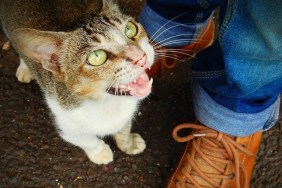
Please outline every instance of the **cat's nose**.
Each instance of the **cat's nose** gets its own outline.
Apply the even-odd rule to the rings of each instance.
[[[145,64],[146,56],[143,50],[142,50],[138,47],[134,45],[127,45],[124,50],[125,50],[125,54],[127,61],[129,61],[133,64],[138,65],[143,67]]]

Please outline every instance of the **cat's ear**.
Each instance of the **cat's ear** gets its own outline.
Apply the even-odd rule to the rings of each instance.
[[[103,0],[103,11],[111,14],[120,14],[120,10],[117,4],[112,0]]]
[[[60,73],[60,65],[58,60],[59,54],[61,50],[62,44],[67,34],[60,32],[50,32],[40,31],[32,29],[20,28],[22,29],[16,29],[12,34],[13,39],[15,43],[17,49],[21,52],[26,56],[36,62],[41,63],[43,68],[55,74]]]

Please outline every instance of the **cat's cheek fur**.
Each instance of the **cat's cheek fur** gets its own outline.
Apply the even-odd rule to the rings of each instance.
[[[69,90],[75,95],[82,98],[87,98],[93,100],[99,99],[103,98],[107,89],[108,84],[106,82],[100,81],[92,82],[86,79],[80,79],[78,83],[77,84],[73,84],[68,87]]]

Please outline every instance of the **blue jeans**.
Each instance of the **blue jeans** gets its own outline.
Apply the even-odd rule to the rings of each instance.
[[[279,94],[282,92],[282,25],[280,22],[282,19],[282,0],[231,0],[227,1],[205,0],[148,0],[146,5],[141,15],[140,20],[148,34],[154,41],[169,46],[180,46],[187,45],[196,38],[203,28],[210,17],[214,8],[219,6],[221,11],[219,36],[211,46],[198,54],[196,59],[192,64],[192,72],[193,78],[192,85],[194,101],[194,110],[196,115],[200,122],[213,129],[235,136],[243,137],[259,131],[266,130],[272,127],[276,122],[278,118],[280,102]],[[178,12],[177,6],[182,8]]]

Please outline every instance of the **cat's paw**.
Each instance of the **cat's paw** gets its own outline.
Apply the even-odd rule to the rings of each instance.
[[[2,50],[8,50],[10,47],[11,46],[10,41],[5,42],[2,46]]]
[[[21,58],[20,64],[16,72],[16,76],[19,82],[25,83],[29,83],[34,79],[29,69],[25,63],[24,63],[22,59]]]
[[[131,155],[135,155],[140,153],[144,151],[146,147],[145,141],[144,140],[140,135],[136,133],[133,133],[129,135],[129,138],[127,142],[122,141],[118,141],[116,142],[119,149],[124,152]]]
[[[108,144],[103,143],[102,148],[102,150],[97,153],[92,154],[88,152],[87,153],[88,156],[91,161],[99,165],[106,164],[107,164],[113,161],[113,155],[112,151],[109,146]]]

